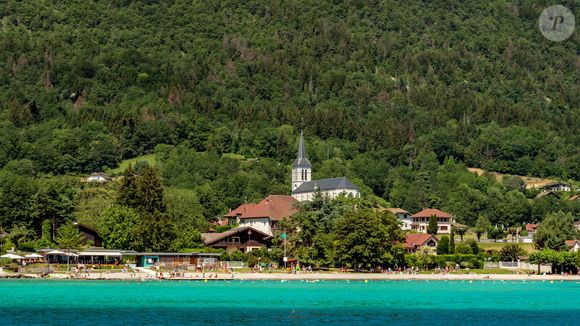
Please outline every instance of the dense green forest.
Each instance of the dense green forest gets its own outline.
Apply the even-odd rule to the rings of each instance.
[[[189,226],[199,231],[219,215],[243,202],[259,200],[269,193],[289,193],[289,167],[295,155],[299,130],[304,130],[315,178],[347,175],[373,204],[398,206],[413,212],[429,205],[453,212],[463,224],[474,225],[481,214],[495,224],[511,225],[540,220],[550,212],[561,210],[578,215],[578,202],[552,197],[537,199],[514,178],[499,182],[490,176],[476,177],[465,170],[466,165],[511,174],[539,176],[576,182],[580,180],[580,69],[578,32],[565,42],[551,42],[541,36],[536,21],[548,1],[272,1],[83,1],[6,1],[0,5],[0,222],[5,229],[20,224],[41,234],[43,220],[53,220],[53,238],[58,224],[75,218],[95,225],[117,199],[119,184],[96,188],[79,183],[79,175],[116,167],[123,160],[154,152],[164,185],[168,214],[190,214],[173,219],[197,221]],[[578,13],[578,2],[570,0],[563,4]],[[187,239],[181,247],[193,245],[199,239]]]

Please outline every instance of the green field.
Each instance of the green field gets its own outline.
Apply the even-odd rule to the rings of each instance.
[[[495,250],[499,250],[510,243],[511,242],[506,242],[502,243],[498,242],[479,242],[478,244],[482,249],[486,250],[491,249]],[[523,248],[526,252],[531,253],[537,251],[533,244],[531,243],[517,243],[519,246]]]
[[[130,164],[134,166],[137,162],[142,161],[146,161],[148,162],[150,166],[155,166],[157,162],[155,156],[155,154],[146,154],[148,155],[144,155],[122,161],[118,167],[114,169],[108,170],[106,172],[113,175],[122,174]]]

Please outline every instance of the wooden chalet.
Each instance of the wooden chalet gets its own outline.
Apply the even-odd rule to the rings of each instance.
[[[244,226],[220,233],[203,233],[201,236],[206,246],[218,249],[225,249],[228,251],[239,250],[246,253],[269,245],[272,236],[252,227]]]

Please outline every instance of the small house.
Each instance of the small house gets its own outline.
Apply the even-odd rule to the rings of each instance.
[[[543,192],[553,191],[560,192],[571,192],[571,185],[563,182],[554,182],[545,185],[540,188]]]
[[[569,249],[569,251],[574,252],[578,252],[580,249],[580,240],[566,240],[565,243],[566,245]]]
[[[412,218],[411,220],[411,214],[407,211],[400,208],[387,208],[386,210],[394,214],[401,223],[401,229],[406,231],[412,229],[411,224],[412,226],[413,220]]]
[[[534,238],[532,237],[534,236],[536,231],[539,226],[539,224],[526,223],[525,228],[528,234],[528,237]]]
[[[91,173],[86,179],[87,182],[98,183],[102,183],[110,181],[111,179],[109,176],[103,173],[98,173],[94,172],[96,173]]]
[[[407,234],[405,240],[405,248],[408,253],[415,253],[421,251],[426,250],[431,253],[435,252],[438,242],[437,238],[431,235],[427,234],[422,234],[416,233],[418,234]]]

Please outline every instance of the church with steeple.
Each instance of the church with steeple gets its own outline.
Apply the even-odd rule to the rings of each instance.
[[[343,194],[354,197],[360,197],[359,189],[345,177],[332,178],[316,180],[312,180],[312,167],[307,157],[303,135],[301,131],[297,157],[292,166],[292,196],[299,201],[308,201],[313,199],[316,192],[320,192],[323,196],[327,196],[331,199]]]

